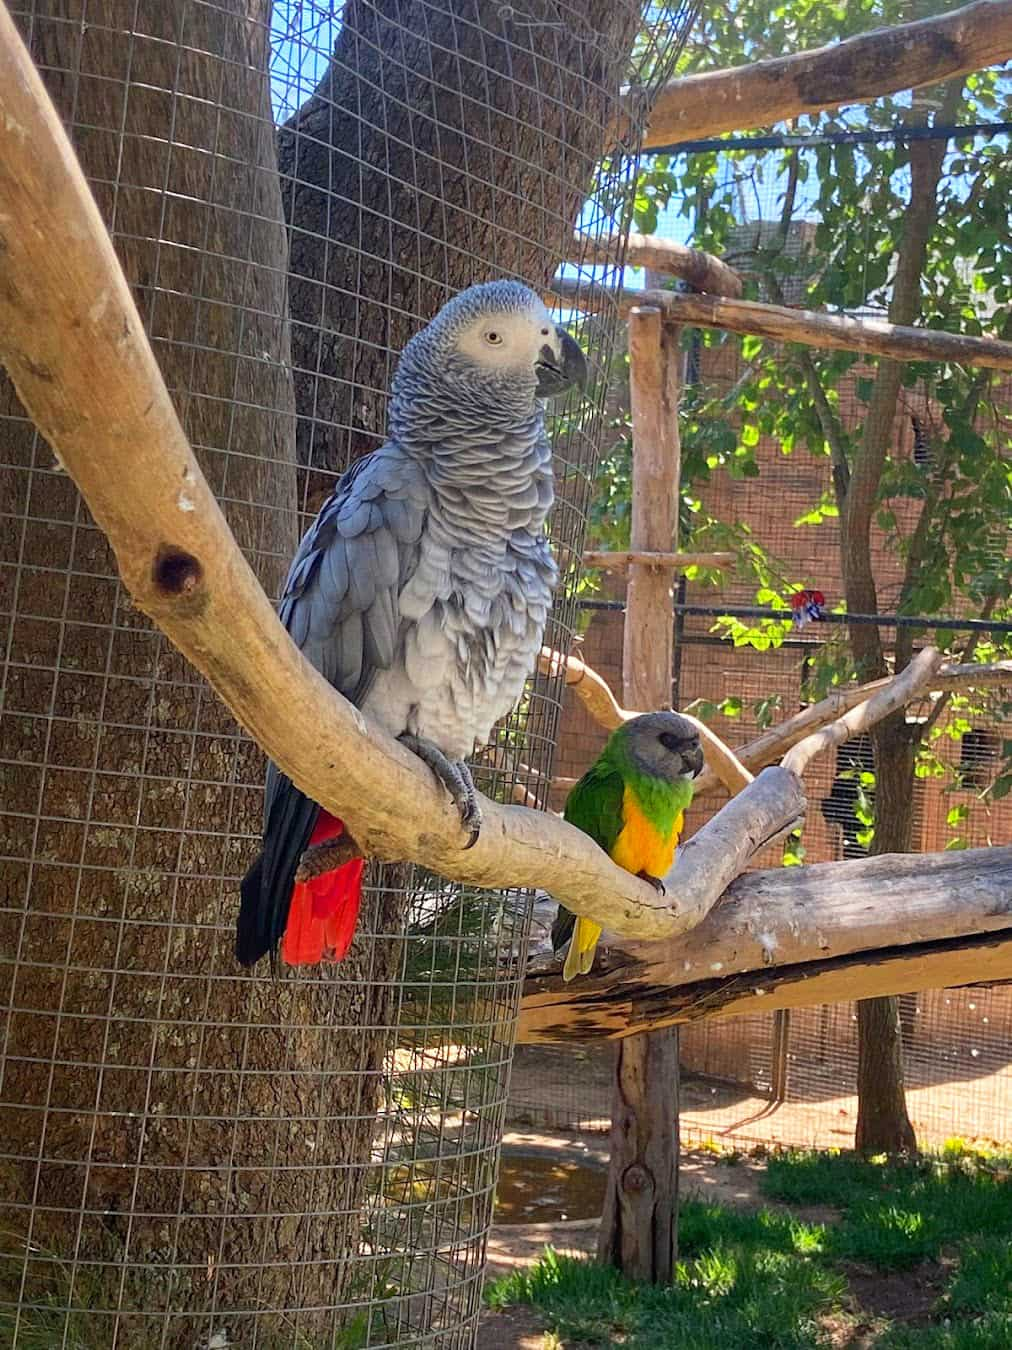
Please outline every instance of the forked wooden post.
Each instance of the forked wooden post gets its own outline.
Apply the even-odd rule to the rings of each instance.
[[[678,1030],[673,1027],[620,1040],[615,1049],[609,1177],[598,1247],[599,1261],[617,1266],[629,1277],[664,1284],[672,1279],[677,1244],[678,1112]],[[629,377],[633,435],[631,545],[632,553],[677,550],[680,451],[677,417],[680,388],[679,330],[664,326],[657,307],[633,308],[628,319]],[[673,570],[630,560],[628,568],[623,650],[623,699],[626,707],[650,710],[670,707],[673,657]]]

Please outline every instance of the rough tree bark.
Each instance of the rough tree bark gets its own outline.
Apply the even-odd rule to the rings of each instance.
[[[303,1336],[333,1329],[327,1309],[346,1296],[391,1019],[396,944],[361,937],[340,980],[275,982],[238,973],[232,954],[234,879],[259,828],[262,759],[190,670],[128,605],[100,536],[9,390],[0,391],[4,415],[1,481],[15,513],[32,524],[7,535],[14,621],[5,732],[3,922],[12,949],[5,1099],[9,1147],[20,1159],[8,1229],[73,1263],[100,1263],[88,1269],[95,1310],[150,1310],[120,1322],[118,1345],[192,1345],[209,1337],[215,1308],[324,1310],[295,1316]],[[335,62],[324,83],[338,102],[332,117],[317,94],[304,116],[334,137],[317,163],[318,187],[292,191],[311,167],[288,161],[287,201],[295,234],[299,392],[304,429],[316,413],[358,429],[325,449],[329,467],[376,443],[389,373],[388,345],[445,296],[496,265],[547,279],[572,232],[638,22],[638,5],[596,5],[579,31],[513,21],[500,5],[457,6],[438,22],[424,5],[348,5]],[[139,0],[38,0],[15,13],[64,116],[119,249],[185,428],[243,546],[275,591],[297,536],[293,403],[285,300],[286,237],[266,76],[269,0],[222,0],[214,6]],[[336,341],[319,372],[312,325],[333,326]],[[364,916],[363,933],[394,926],[389,899]],[[282,154],[311,146],[309,134],[282,136]],[[25,1288],[45,1291],[45,1264],[31,1270]],[[308,234],[326,217],[335,245]],[[263,1337],[274,1333],[270,1314],[257,1318]]]
[[[3,496],[26,525],[3,536],[16,564],[4,753],[5,853],[24,860],[3,867],[4,935],[19,964],[5,967],[12,1007],[6,1047],[4,1134],[18,1161],[8,1230],[63,1259],[105,1262],[87,1271],[88,1298],[96,1310],[164,1311],[167,1321],[137,1315],[120,1320],[118,1345],[191,1345],[212,1329],[210,1309],[325,1305],[340,1299],[345,1273],[332,1258],[348,1249],[366,1173],[336,1166],[368,1153],[382,1048],[352,1027],[384,1025],[373,999],[388,970],[363,942],[346,969],[351,996],[337,1012],[333,986],[246,978],[231,953],[235,882],[260,823],[263,759],[176,651],[129,606],[105,543],[4,381],[0,390]],[[240,542],[272,593],[296,541],[295,425],[285,288],[286,243],[267,79],[268,0],[221,0],[212,6],[145,0],[125,11],[113,1],[38,2],[15,11],[95,189],[190,440]],[[45,1287],[46,1267],[29,1272],[28,1295]],[[300,1145],[290,1157],[289,1122],[302,1120]]]
[[[847,606],[852,612],[876,613],[878,605],[871,555],[870,533],[884,464],[892,440],[903,368],[899,361],[880,360],[859,449],[841,499],[841,546]],[[880,998],[857,1003],[859,1046],[857,1148],[872,1152],[907,1152],[917,1146],[905,1103],[902,1044],[898,999]],[[909,207],[904,215],[888,317],[891,323],[912,325],[921,310],[921,280],[937,210],[937,192],[946,143],[922,141],[910,144],[911,191]],[[871,733],[876,774],[874,854],[909,850],[914,787],[912,736],[904,714],[897,714],[875,727]],[[871,625],[851,626],[850,643],[859,677],[868,681],[886,675],[887,665],[878,629]],[[960,103],[962,80],[946,84],[937,118],[950,123]],[[898,646],[896,670],[901,670],[911,654]],[[923,99],[914,97],[915,116],[920,103],[921,121],[928,120]]]
[[[218,1296],[239,1307],[260,1295],[273,1307],[293,1302],[291,1271],[237,1272],[212,1279],[208,1262],[244,1261],[322,1242],[321,1221],[267,1218],[271,1210],[300,1211],[296,1197],[317,1178],[315,1169],[272,1178],[262,1169],[266,1120],[306,1110],[303,1070],[314,1061],[329,1001],[321,990],[280,994],[265,980],[236,979],[229,931],[230,885],[241,855],[227,836],[258,828],[260,756],[168,643],[133,611],[118,584],[108,547],[2,379],[3,495],[27,523],[4,539],[26,563],[11,601],[13,647],[4,735],[9,810],[4,850],[25,860],[2,869],[6,936],[20,963],[6,968],[11,1005],[5,1083],[4,1137],[17,1156],[16,1207],[6,1226],[63,1258],[108,1262],[88,1274],[96,1309],[137,1308],[178,1312],[166,1344],[193,1344],[202,1311]],[[294,418],[284,286],[285,242],[266,74],[269,0],[225,0],[214,7],[140,3],[125,24],[115,4],[45,3],[14,8],[95,190],[186,428],[241,543],[273,590],[295,538]],[[138,1317],[122,1323],[121,1344],[154,1344],[163,1322]],[[156,1255],[170,1269],[157,1281],[142,1272]]]
[[[280,131],[279,151],[285,208],[291,227],[291,312],[300,462],[329,473],[377,446],[382,436],[391,362],[422,316],[429,317],[453,291],[508,271],[547,285],[560,260],[572,251],[572,233],[602,148],[603,129],[623,78],[639,20],[638,3],[593,0],[561,24],[552,0],[534,0],[519,12],[494,0],[469,0],[443,8],[415,0],[349,0],[332,61],[314,94]]]

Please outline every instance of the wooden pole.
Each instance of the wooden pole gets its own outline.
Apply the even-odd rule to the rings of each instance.
[[[680,378],[678,330],[664,327],[658,308],[634,308],[629,315],[629,361],[633,443],[631,541],[623,648],[623,700],[627,707],[651,710],[670,707],[673,654],[673,572],[636,559],[643,554],[677,549],[680,454],[677,419]],[[609,1176],[598,1246],[599,1261],[617,1266],[627,1277],[663,1284],[672,1280],[677,1247],[678,1138],[678,1030],[673,1027],[619,1041],[615,1051]]]

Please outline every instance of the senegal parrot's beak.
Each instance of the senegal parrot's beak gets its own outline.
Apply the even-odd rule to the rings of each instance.
[[[701,744],[697,743],[681,753],[683,762],[694,778],[699,776],[704,767],[704,756]]]
[[[537,380],[536,394],[540,398],[550,398],[559,396],[575,385],[585,388],[588,377],[588,369],[586,359],[579,345],[561,325],[556,329],[560,342],[560,350],[558,354],[547,343],[542,349],[540,358],[536,364]]]

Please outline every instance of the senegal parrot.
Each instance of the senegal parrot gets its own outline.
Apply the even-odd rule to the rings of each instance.
[[[683,824],[684,814],[693,797],[693,781],[703,768],[703,754],[697,732],[690,721],[676,713],[667,711],[641,715],[623,723],[609,738],[600,756],[572,789],[565,804],[564,818],[594,839],[619,866],[652,883],[663,894],[662,878],[671,866]],[[565,982],[590,971],[602,928],[590,919],[578,917],[560,906],[552,930],[553,947],[557,952],[569,941],[563,974]]]
[[[403,349],[393,381],[386,443],[348,468],[303,539],[288,573],[279,616],[301,652],[348,699],[425,761],[453,797],[473,845],[481,824],[473,782],[464,760],[516,704],[539,651],[557,573],[544,528],[553,497],[551,450],[546,435],[543,401],[586,381],[586,362],[576,340],[553,322],[539,296],[521,283],[501,281],[472,287],[453,298]],[[268,953],[294,965],[342,960],[354,934],[361,897],[362,858],[320,867],[346,833],[342,821],[332,818],[273,766],[268,766],[262,851],[242,881],[236,959],[247,967]]]

